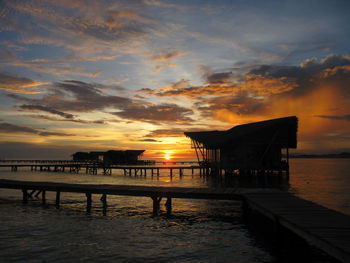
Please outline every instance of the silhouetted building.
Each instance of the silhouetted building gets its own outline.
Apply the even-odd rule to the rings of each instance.
[[[247,170],[288,170],[289,148],[297,148],[297,117],[292,117],[288,117],[246,124],[236,126],[226,131],[215,131],[187,132],[183,133],[188,137],[191,138],[192,146],[196,151],[198,161],[207,165],[227,168]],[[282,149],[285,149],[285,154],[282,154]]]
[[[78,161],[82,162],[84,161],[91,162],[95,162],[107,164],[136,164],[138,161],[138,159],[142,154],[145,150],[108,150],[110,151],[102,152],[77,152],[72,155],[74,161]]]

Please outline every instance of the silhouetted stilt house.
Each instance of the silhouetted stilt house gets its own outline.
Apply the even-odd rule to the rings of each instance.
[[[74,161],[87,162],[91,162],[107,164],[135,164],[138,162],[138,158],[142,155],[145,150],[108,150],[110,151],[102,152],[77,152],[72,155]]]
[[[184,134],[191,139],[192,145],[196,152],[199,163],[206,167],[224,169],[228,171],[238,170],[244,173],[259,172],[288,171],[289,167],[289,148],[297,148],[297,116],[288,117],[263,121],[235,126],[229,130],[223,131],[215,131],[185,132]]]

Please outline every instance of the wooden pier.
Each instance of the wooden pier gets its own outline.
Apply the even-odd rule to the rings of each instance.
[[[98,175],[98,170],[102,171],[102,175],[111,175],[113,170],[118,170],[123,172],[124,176],[145,176],[150,175],[159,177],[160,173],[160,170],[168,170],[171,178],[177,170],[177,174],[181,177],[183,176],[185,170],[190,170],[193,176],[195,170],[199,170],[200,175],[204,175],[209,170],[206,168],[201,166],[195,165],[188,166],[168,165],[157,166],[143,165],[108,165],[102,164],[80,163],[31,163],[27,164],[0,164],[0,168],[10,168],[11,171],[15,172],[22,168],[30,168],[31,171],[60,172],[80,173],[85,171],[86,174]]]
[[[57,163],[52,162],[42,163],[30,163],[24,164],[20,163],[4,164],[0,164],[0,168],[9,168],[12,172],[16,172],[20,169],[25,168],[30,168],[31,171],[50,172],[56,172],[83,173],[97,175],[100,170],[102,175],[112,175],[113,170],[122,171],[124,176],[142,176],[147,177],[149,174],[152,178],[155,176],[159,178],[161,170],[168,170],[170,178],[171,180],[176,173],[181,179],[186,171],[190,170],[193,177],[195,170],[201,176],[217,176],[221,177],[225,175],[233,176],[232,175],[254,176],[275,175],[281,177],[285,177],[289,180],[289,174],[288,169],[284,174],[282,170],[266,170],[262,169],[258,170],[235,170],[229,167],[218,167],[206,165],[189,165],[191,166],[180,165],[110,165],[95,163],[83,163],[75,162],[67,163],[63,162]]]
[[[293,233],[341,262],[350,262],[350,217],[348,216],[294,196],[289,193],[274,189],[246,189],[240,188],[222,189],[200,188],[166,187],[120,185],[69,184],[65,183],[17,181],[1,179],[0,182],[0,188],[19,189],[23,191],[23,202],[27,203],[29,197],[35,194],[37,197],[41,192],[42,200],[42,204],[46,204],[46,191],[52,191],[56,192],[56,196],[55,205],[59,207],[62,192],[67,192],[82,193],[86,195],[87,205],[87,211],[91,211],[92,198],[92,194],[98,194],[102,196],[101,200],[103,204],[103,209],[107,209],[107,195],[116,195],[139,196],[150,197],[153,201],[153,215],[157,216],[162,198],[167,198],[166,204],[167,214],[171,214],[172,204],[172,198],[201,199],[230,200],[242,200],[244,216],[249,217],[256,218],[256,215],[266,217],[273,223],[275,232],[285,229]]]

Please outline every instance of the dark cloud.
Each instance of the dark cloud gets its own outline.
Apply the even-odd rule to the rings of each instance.
[[[186,96],[194,99],[194,105],[202,116],[216,118],[220,117],[221,120],[233,120],[234,116],[243,116],[252,115],[259,116],[273,113],[273,107],[276,107],[280,101],[289,101],[295,99],[301,99],[305,98],[309,95],[319,91],[320,87],[326,87],[334,94],[340,94],[345,98],[349,98],[350,70],[350,56],[346,55],[330,55],[321,60],[313,59],[304,61],[300,66],[260,65],[242,65],[248,70],[244,72],[240,68],[229,71],[217,72],[213,73],[208,67],[202,67],[203,76],[205,80],[205,85],[199,86],[191,86],[189,81],[182,80],[157,90],[143,89],[138,92],[150,95],[163,97],[170,96]],[[232,118],[228,118],[223,115],[232,115]],[[287,109],[287,104],[282,106]]]
[[[143,106],[135,106],[126,108],[119,112],[113,112],[111,113],[119,117],[131,120],[153,122],[153,123],[162,122],[178,122],[182,123],[191,121],[191,118],[187,117],[194,112],[189,109],[181,107],[175,104],[159,104],[161,105]]]
[[[223,72],[221,73],[214,73],[207,76],[207,83],[210,84],[225,84],[230,82],[232,78],[232,72]]]
[[[85,124],[95,124],[104,125],[108,123],[109,122],[119,122],[116,120],[92,120],[74,119],[60,119],[52,117],[45,115],[39,115],[35,114],[31,115],[26,114],[28,115],[22,115],[25,117],[29,117],[29,118],[45,120],[56,122],[69,122]]]
[[[125,97],[109,95],[105,95],[102,91],[103,85],[99,84],[88,83],[72,80],[66,80],[68,81],[59,82],[52,84],[48,94],[39,99],[32,99],[14,94],[8,95],[13,98],[24,102],[29,106],[23,105],[19,106],[20,108],[29,109],[29,107],[34,105],[33,110],[40,110],[56,114],[66,118],[73,115],[66,112],[89,112],[97,110],[101,110],[108,107],[117,108],[124,108],[128,105],[133,103],[131,99]]]
[[[17,30],[22,33],[22,40],[28,42],[49,42],[58,45],[64,45],[73,49],[82,49],[99,50],[105,47],[112,48],[112,43],[116,42],[123,44],[136,38],[146,35],[148,31],[152,29],[155,23],[151,18],[148,18],[141,14],[142,9],[138,8],[140,4],[132,9],[124,8],[122,4],[118,4],[119,9],[115,9],[115,5],[107,1],[99,1],[99,5],[93,2],[86,3],[80,2],[77,6],[69,1],[64,1],[60,4],[54,2],[48,3],[44,3],[36,1],[7,1],[2,8],[7,11],[2,13],[3,25],[10,30]],[[45,24],[45,30],[39,31],[34,29],[34,23],[39,24]],[[33,24],[27,24],[29,16],[33,22]],[[124,6],[133,7],[132,3]],[[29,30],[31,34],[28,34]]]
[[[315,117],[326,118],[324,119],[339,120],[343,120],[350,121],[350,114],[346,114],[348,115],[318,115]]]
[[[0,132],[7,133],[27,133],[38,134],[38,131],[35,129],[28,127],[23,126],[19,126],[12,124],[4,122],[2,123],[0,123]]]
[[[40,136],[74,136],[73,134],[69,134],[57,132],[54,132],[42,131],[29,127],[24,126],[20,126],[4,122],[2,123],[0,123],[0,132],[3,133],[25,133],[36,134]]]
[[[11,92],[27,94],[41,93],[40,92],[37,87],[43,84],[43,83],[27,78],[21,77],[15,76],[17,75],[12,75],[8,73],[1,73],[0,71],[0,90],[5,90]]]
[[[120,111],[111,113],[117,116],[126,119],[153,122],[153,121],[166,122],[172,121],[179,122],[189,122],[191,119],[187,116],[193,113],[190,109],[184,108],[174,104],[167,104],[153,105],[145,101],[138,101],[125,97],[105,94],[103,90],[106,86],[94,83],[88,83],[72,80],[60,82],[52,84],[48,93],[41,98],[30,98],[14,94],[7,95],[14,99],[24,102],[24,104],[16,107],[20,109],[28,111],[43,111],[60,116],[72,122],[89,123],[104,124],[102,120],[94,122],[88,121],[84,121],[76,117],[72,112],[85,112],[100,111],[110,107]],[[53,118],[37,115],[32,117],[54,120]]]
[[[142,139],[138,141],[142,142],[161,142],[161,141],[153,139]]]
[[[74,115],[67,113],[63,113],[65,112],[58,111],[49,107],[47,107],[39,105],[28,105],[24,104],[26,105],[22,105],[18,107],[23,110],[27,110],[36,111],[36,110],[41,111],[48,112],[52,114],[58,115],[67,119],[71,119],[75,116]]]
[[[260,78],[260,80],[279,80],[292,87],[288,90],[288,95],[301,96],[313,90],[317,89],[317,82],[324,81],[344,81],[348,83],[350,80],[350,55],[340,55],[332,54],[319,61],[319,60],[315,58],[305,60],[300,66],[290,66],[268,65],[262,65],[250,70],[247,75],[251,78]]]
[[[322,70],[328,68],[333,68],[339,66],[341,66],[350,65],[350,55],[344,55],[332,54],[319,61],[315,58],[305,60],[301,65],[302,68],[312,70]]]
[[[243,93],[238,96],[223,96],[204,100],[204,99],[197,103],[196,106],[203,116],[212,117],[214,113],[220,110],[226,110],[234,114],[239,115],[249,115],[258,113],[263,114],[266,110],[266,105],[264,99],[255,98]]]
[[[67,136],[75,136],[74,134],[70,134],[57,132],[49,132],[46,131],[42,132],[38,132],[38,135],[43,136],[64,136],[62,137]]]
[[[144,137],[180,137],[184,136],[184,130],[182,129],[157,129],[152,131]]]

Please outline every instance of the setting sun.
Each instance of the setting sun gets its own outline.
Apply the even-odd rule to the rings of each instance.
[[[165,151],[164,154],[163,158],[166,160],[168,160],[172,159],[172,152],[170,151]]]

